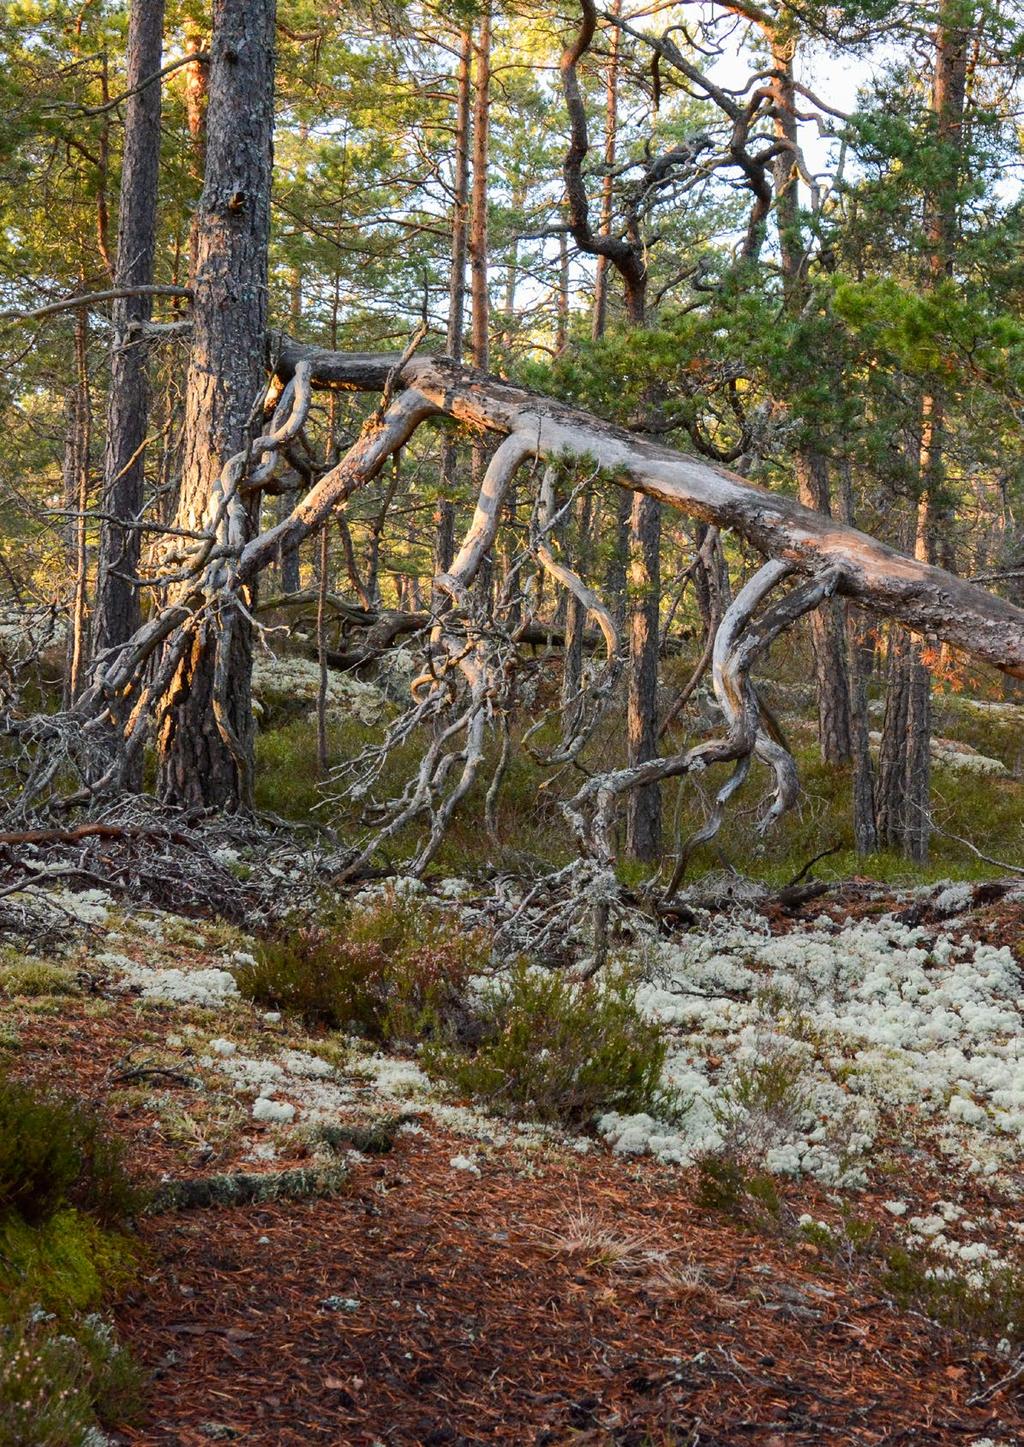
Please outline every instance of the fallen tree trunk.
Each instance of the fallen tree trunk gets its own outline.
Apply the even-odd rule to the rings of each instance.
[[[538,457],[586,457],[624,488],[643,492],[688,515],[735,532],[767,556],[781,559],[806,576],[829,570],[837,575],[836,592],[882,615],[895,618],[917,633],[932,635],[1014,676],[1024,677],[1024,610],[943,570],[903,555],[868,535],[799,504],[794,499],[762,489],[717,465],[673,450],[560,403],[438,356],[408,359],[394,374],[400,359],[390,355],[334,353],[274,337],[274,365],[282,381],[290,378],[301,361],[309,362],[314,386],[347,390],[380,391],[405,386],[379,427],[319,482],[289,518],[254,541],[243,553],[237,576],[240,583],[256,575],[279,544],[295,545],[316,529],[337,503],[375,474],[388,455],[431,415],[445,415],[495,433],[527,439]]]

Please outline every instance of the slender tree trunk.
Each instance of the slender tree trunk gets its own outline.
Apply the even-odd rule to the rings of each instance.
[[[605,596],[617,622],[620,626],[625,622],[627,607],[627,570],[632,503],[628,494],[620,494],[613,501],[614,506],[611,541],[605,578]]]
[[[887,684],[876,788],[876,809],[878,840],[884,846],[904,850],[907,809],[906,782],[910,679],[908,659],[910,640],[907,632],[896,624],[888,630]]]
[[[849,715],[852,773],[852,811],[854,843],[857,854],[863,856],[873,853],[879,845],[875,808],[874,778],[869,739],[870,727],[868,705],[869,662],[871,654],[867,621],[861,611],[844,602],[849,694]],[[846,463],[840,472],[839,513],[841,521],[852,526],[856,524],[851,467]]]
[[[940,180],[925,199],[925,230],[930,246],[926,284],[932,288],[953,273],[958,223],[958,198],[963,162],[963,129],[966,99],[967,61],[973,7],[962,0],[942,0],[935,36],[931,107],[936,118]],[[915,862],[927,861],[930,830],[929,802],[930,792],[931,673],[923,660],[922,644],[907,641],[902,690],[906,700],[906,727],[901,758],[904,794],[901,819],[903,851]],[[920,500],[917,514],[914,553],[920,561],[953,563],[948,503],[943,494],[944,398],[936,389],[922,398],[919,458]]]
[[[849,679],[848,675],[844,618],[841,604],[836,600],[827,600],[809,618],[818,697],[819,741],[822,757],[827,763],[848,763],[852,756]],[[827,461],[818,452],[801,450],[795,459],[800,502],[828,516],[832,515]]]
[[[178,522],[192,529],[203,524],[213,488],[225,461],[244,446],[254,409],[259,408],[266,381],[263,361],[267,319],[267,261],[273,118],[275,0],[214,0],[205,182],[198,216],[193,333],[186,397],[185,454]],[[251,686],[251,638],[247,621],[236,611],[219,645],[228,655],[221,659],[223,727],[214,718],[216,642],[213,628],[197,633],[174,679],[165,707],[160,738],[159,789],[164,799],[184,806],[247,807],[251,802],[252,737]],[[250,526],[258,513],[258,502],[250,506]]]
[[[461,35],[457,76],[449,302],[447,332],[447,351],[457,362],[463,359],[468,231],[467,209],[469,196],[473,37],[471,28],[466,26]],[[441,494],[435,515],[434,574],[447,572],[454,557],[455,525],[455,497],[458,481],[458,447],[451,435],[446,433],[442,448],[441,473]],[[434,595],[431,606],[436,610],[440,599]]]
[[[75,381],[67,396],[65,408],[66,428],[63,473],[65,505],[72,514],[67,535],[67,556],[72,583],[64,693],[65,704],[73,703],[81,690],[88,647],[88,574],[87,513],[89,502],[92,415],[88,367],[88,329],[87,312],[80,310],[75,313]]]
[[[786,305],[791,314],[798,314],[806,301],[807,289],[804,273],[804,247],[800,221],[796,154],[799,140],[793,66],[796,34],[787,27],[786,32],[776,31],[770,36],[774,76],[776,137],[781,148],[773,164],[776,199],[776,219]],[[830,763],[848,763],[852,754],[849,683],[847,673],[845,632],[840,607],[829,599],[811,616],[810,627],[818,695],[819,743],[823,759]],[[803,446],[796,451],[795,468],[800,501],[826,515],[832,515],[828,463],[818,450]]]
[[[102,506],[93,646],[96,653],[125,641],[140,623],[137,581],[140,533],[119,524],[139,519],[144,501],[144,473],[150,397],[146,345],[140,331],[151,318],[152,298],[141,295],[115,299],[112,310],[114,343],[112,351],[103,478]],[[160,137],[161,83],[152,81],[126,100],[115,280],[117,288],[151,285],[154,276]],[[126,85],[130,92],[161,69],[164,0],[133,0],[129,25]]]
[[[563,717],[562,730],[565,741],[573,737],[578,728],[582,714],[582,707],[579,697],[582,680],[584,637],[587,611],[573,593],[567,595],[563,657],[562,697]],[[593,501],[591,493],[584,493],[578,500],[576,506],[576,525],[575,570],[584,577],[590,563],[590,534],[593,509]]]
[[[632,501],[631,532],[628,696],[627,701],[627,756],[630,767],[657,757],[657,698],[659,638],[661,507],[657,500],[637,494]],[[661,802],[659,785],[650,784],[631,791],[628,797],[626,845],[630,855],[647,862],[657,860],[661,847]]]
[[[569,272],[568,235],[563,231],[559,236],[559,275],[556,320],[555,353],[560,356],[565,350],[568,340],[569,300]]]
[[[284,593],[298,592],[301,585],[300,560],[298,548],[284,546],[279,553],[280,590]],[[302,273],[297,264],[292,269],[290,280],[289,315],[293,335],[298,334],[301,325],[303,300],[302,295]],[[276,500],[277,521],[283,520],[290,513],[293,503],[293,496],[285,491]],[[308,133],[307,127],[302,126],[303,139]]]
[[[604,160],[605,172],[602,183],[600,234],[606,236],[611,234],[613,210],[613,171],[616,157],[618,113],[617,109],[619,66],[620,29],[613,24],[609,34],[609,54],[605,79],[605,127]],[[596,264],[592,319],[592,338],[597,341],[604,335],[607,319],[608,275],[608,257],[599,254]],[[609,13],[616,18],[621,15],[622,0],[613,0]]]
[[[471,360],[475,367],[487,371],[490,364],[488,270],[489,266],[488,193],[492,17],[489,2],[481,15],[475,48],[472,136],[472,181],[468,242],[472,310],[470,342]],[[477,589],[485,611],[490,616],[493,605],[494,563],[489,552],[478,571]],[[487,457],[486,449],[479,441],[472,448],[472,472],[474,488],[478,488],[485,472]]]
[[[475,50],[475,75],[473,107],[472,164],[472,189],[468,243],[471,279],[472,308],[471,349],[473,365],[487,371],[489,364],[488,228],[488,157],[489,153],[491,13],[489,4],[482,15]]]

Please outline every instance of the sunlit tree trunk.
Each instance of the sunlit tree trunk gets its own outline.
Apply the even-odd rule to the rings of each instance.
[[[75,313],[74,344],[75,380],[66,397],[63,477],[65,506],[70,516],[67,531],[67,559],[72,588],[67,645],[64,698],[66,704],[73,703],[81,690],[88,647],[88,562],[87,511],[89,506],[92,417],[88,356],[88,327],[86,311],[80,310]]]
[[[194,530],[203,524],[212,489],[227,458],[243,448],[254,412],[259,413],[266,382],[263,359],[267,320],[267,262],[273,114],[275,0],[215,0],[209,81],[206,170],[196,232],[194,323],[186,396],[185,453],[177,523]],[[252,727],[251,696],[251,641],[248,623],[235,613],[226,663],[225,727],[218,727],[214,708],[215,628],[197,632],[171,686],[160,731],[159,791],[164,799],[188,806],[246,807],[251,803]],[[251,504],[250,523],[254,523],[259,504]]]
[[[461,34],[457,75],[451,231],[451,254],[447,332],[447,352],[457,361],[462,361],[464,346],[470,157],[473,37],[471,28],[466,27]],[[448,572],[454,555],[455,519],[455,496],[458,479],[458,448],[451,434],[446,434],[442,446],[441,471],[441,493],[435,515],[434,575]],[[431,605],[436,608],[439,600],[435,596]]]
[[[790,26],[770,32],[776,102],[774,127],[780,150],[774,162],[776,219],[785,301],[790,313],[798,315],[806,299],[807,289],[804,273],[804,246],[799,212],[797,150],[799,140],[794,70],[795,33]],[[843,619],[839,605],[829,599],[811,615],[810,628],[818,696],[819,742],[823,760],[833,763],[849,762],[852,752],[849,710],[849,692]],[[816,450],[803,444],[796,453],[795,468],[800,502],[830,516],[831,506],[828,460]]]

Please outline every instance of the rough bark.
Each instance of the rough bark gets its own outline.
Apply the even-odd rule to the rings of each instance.
[[[873,652],[869,622],[862,613],[847,603],[845,607],[845,624],[847,648],[852,779],[852,814],[855,850],[861,857],[874,852],[878,844],[874,791],[874,774],[869,741],[868,683]],[[839,514],[843,522],[853,525],[855,518],[851,468],[847,465],[840,471]]]
[[[473,41],[471,28],[467,26],[461,33],[457,78],[451,230],[451,260],[449,278],[449,302],[447,328],[447,353],[460,363],[463,357],[468,233],[468,210],[470,165],[471,83]],[[455,523],[454,494],[456,490],[458,463],[458,446],[452,437],[446,437],[442,448],[441,471],[441,492],[435,516],[434,573],[439,574],[448,571],[454,555]]]
[[[265,387],[264,347],[267,315],[267,263],[273,110],[275,0],[215,0],[210,68],[205,181],[196,230],[194,324],[186,396],[184,467],[177,525],[197,530],[204,525],[215,484],[227,459],[245,447],[251,417]],[[232,608],[229,616],[196,630],[174,676],[163,717],[160,738],[159,792],[164,799],[187,806],[247,807],[251,801],[251,641],[248,621]],[[254,521],[251,503],[246,524],[251,529]]]
[[[929,247],[924,285],[931,288],[953,273],[958,227],[958,195],[962,169],[968,40],[972,7],[961,0],[944,0],[939,12],[934,39],[931,105],[939,144],[938,171],[941,179],[925,199],[925,234]],[[930,827],[929,820],[931,676],[917,642],[896,648],[890,686],[898,692],[897,708],[906,710],[906,728],[900,737],[883,731],[884,771],[880,769],[880,791],[885,777],[886,788],[901,791],[896,799],[881,793],[885,837],[917,863],[927,859]],[[921,397],[919,460],[919,503],[916,520],[915,557],[934,563],[940,556],[947,567],[954,562],[948,503],[944,495],[944,465],[945,401],[938,387]]]
[[[144,503],[144,473],[150,397],[146,346],[141,334],[152,313],[152,296],[142,294],[117,298],[112,307],[113,336],[103,477],[102,508],[93,644],[96,652],[125,641],[140,623],[137,580],[140,532],[119,524],[138,519]],[[140,84],[161,70],[164,0],[133,0],[129,22],[126,83],[130,93],[125,108],[115,287],[129,289],[153,284],[158,194],[161,83]]]
[[[491,15],[489,4],[482,15],[475,50],[472,152],[472,189],[468,244],[470,264],[472,303],[471,353],[474,365],[486,371],[489,364],[488,227],[488,159],[489,145]]]
[[[810,630],[814,660],[818,702],[819,743],[823,760],[830,763],[847,763],[852,757],[849,680],[847,666],[844,618],[841,603],[829,598],[810,618]],[[799,502],[828,516],[832,514],[827,461],[818,453],[808,449],[799,451],[796,460]]]
[[[613,175],[617,146],[619,58],[621,31],[614,24],[610,29],[608,58],[605,81],[605,131],[603,156],[605,172],[602,182],[600,232],[602,236],[611,236],[613,209]],[[592,339],[599,340],[604,334],[607,321],[608,278],[608,257],[602,254],[597,257],[596,263],[592,318]],[[621,14],[622,0],[612,0],[610,15],[617,19]]]
[[[70,515],[66,536],[66,555],[72,586],[67,645],[64,695],[65,703],[74,703],[81,689],[87,653],[87,578],[88,572],[87,517],[90,483],[92,412],[88,366],[88,324],[86,311],[80,310],[75,313],[74,347],[76,377],[65,399],[65,439],[63,465],[63,485],[65,506]]]
[[[779,147],[773,166],[776,201],[776,220],[785,299],[788,311],[798,315],[806,301],[805,255],[799,208],[797,159],[799,152],[796,91],[794,81],[795,32],[789,27],[772,31],[770,38],[774,73],[774,127]],[[829,763],[848,763],[852,752],[845,636],[840,606],[830,599],[811,617],[810,624],[818,696],[819,742],[822,758]],[[800,446],[794,459],[800,502],[827,515],[831,512],[830,482],[827,459],[814,447]]]
[[[593,43],[597,22],[597,12],[592,0],[581,0],[582,19],[579,31],[563,52],[560,63],[563,90],[570,123],[570,143],[562,163],[569,231],[579,248],[594,257],[606,257],[615,267],[623,281],[626,315],[631,324],[644,325],[648,276],[645,245],[630,226],[626,237],[595,233],[590,222],[589,204],[583,166],[590,149],[586,110],[578,75],[578,64]]]
[[[657,757],[658,748],[657,701],[659,634],[661,508],[657,499],[639,493],[634,496],[631,523],[629,662],[627,698],[627,762],[633,768]],[[648,863],[657,859],[661,846],[661,808],[658,782],[643,784],[629,793],[626,818],[626,848],[632,856]]]

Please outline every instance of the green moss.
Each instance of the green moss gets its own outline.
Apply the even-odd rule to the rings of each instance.
[[[41,1305],[45,1310],[60,1313],[89,1310],[97,1306],[109,1295],[125,1288],[137,1268],[138,1252],[131,1240],[121,1233],[108,1230],[77,1209],[60,1210],[41,1225],[31,1226],[13,1211],[0,1219],[0,1318],[9,1320],[27,1305]]]

